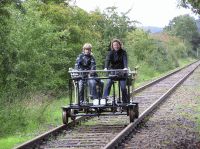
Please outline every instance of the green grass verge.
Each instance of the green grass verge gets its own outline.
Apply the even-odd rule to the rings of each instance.
[[[27,140],[31,139],[31,137],[27,137],[23,136],[22,137],[16,136],[10,136],[8,137],[0,138],[0,149],[9,149],[14,148],[16,144],[19,144]]]
[[[141,65],[138,70],[137,76],[136,78],[135,87],[138,87],[151,81],[152,80],[154,80],[159,77],[166,75],[166,74],[176,70],[177,69],[178,69],[184,66],[188,65],[188,64],[193,62],[197,60],[196,59],[188,58],[186,59],[179,59],[178,64],[179,62],[179,67],[176,68],[163,73],[164,72],[158,72],[154,70],[154,68],[145,64],[141,64]]]
[[[196,100],[196,101],[198,104],[199,105],[195,108],[196,114],[193,116],[197,125],[197,131],[200,132],[200,98],[199,96]]]
[[[32,98],[34,99],[28,99],[28,101],[22,101],[18,104],[14,103],[9,105],[4,111],[4,113],[8,113],[10,121],[7,117],[8,116],[2,117],[6,123],[7,124],[2,126],[5,128],[0,128],[0,131],[5,133],[7,134],[1,134],[0,141],[0,149],[7,149],[15,147],[23,142],[27,141],[50,129],[54,128],[59,125],[62,124],[62,111],[61,106],[66,105],[68,105],[68,99],[66,98],[54,99],[50,99],[50,100],[46,98],[40,99],[36,99]],[[20,113],[18,117],[16,119],[16,114],[10,114],[12,113]],[[19,117],[23,117],[23,119],[19,119]],[[1,121],[3,121],[2,118]]]

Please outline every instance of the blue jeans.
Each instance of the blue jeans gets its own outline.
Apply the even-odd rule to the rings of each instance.
[[[104,81],[103,81],[99,79],[96,81],[96,94],[97,92],[96,96],[97,98],[95,99],[99,99],[102,98],[103,91],[104,85]]]
[[[88,79],[84,80],[80,80],[78,84],[79,84],[79,98],[80,102],[83,102],[84,100],[84,88],[87,87],[88,84],[89,88],[89,92],[93,99],[97,98],[96,85],[96,81],[97,80],[93,79],[86,80]],[[86,83],[87,81],[87,85]]]
[[[122,99],[123,103],[127,103],[128,101],[128,96],[126,86],[126,80],[120,80],[120,86],[122,93]],[[112,79],[108,79],[107,84],[104,91],[103,98],[107,98],[105,97],[109,96],[110,92],[113,82],[113,80]]]

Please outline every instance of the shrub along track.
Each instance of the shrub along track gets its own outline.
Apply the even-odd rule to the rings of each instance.
[[[138,124],[142,122],[146,116],[148,116],[150,112],[158,106],[162,101],[164,99],[183,81],[189,76],[200,63],[200,62],[196,62],[183,69],[179,70],[159,79],[148,84],[140,88],[135,91],[134,100],[139,103],[139,109],[140,115],[138,119],[134,122],[129,124],[129,116],[105,116],[95,117],[91,119],[82,120],[87,117],[83,117],[75,123],[81,123],[81,125],[74,125],[70,122],[69,126],[63,125],[26,143],[16,148],[111,148],[118,147],[125,139],[135,128]],[[49,141],[45,141],[47,137]],[[60,134],[56,136],[53,134]],[[59,132],[56,130],[59,129]]]

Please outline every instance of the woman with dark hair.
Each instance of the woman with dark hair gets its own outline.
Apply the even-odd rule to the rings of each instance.
[[[111,51],[109,51],[108,56],[107,54],[105,65],[105,69],[103,70],[112,69],[123,69],[127,70],[127,66],[128,64],[127,59],[127,55],[126,51],[122,48],[122,44],[120,40],[118,39],[113,39],[111,42]],[[120,86],[122,93],[122,99],[123,103],[127,103],[128,102],[128,98],[126,86],[126,79],[122,79],[121,81],[120,79]],[[113,81],[112,79],[108,79],[107,84],[104,91],[103,97],[106,98],[109,96],[111,88]]]

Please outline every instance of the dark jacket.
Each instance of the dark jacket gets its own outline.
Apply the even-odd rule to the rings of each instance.
[[[80,70],[96,70],[96,63],[94,57],[91,55],[86,55],[83,53],[82,53],[77,57],[75,65],[75,69]]]
[[[125,50],[121,49],[117,51],[112,50],[110,51],[109,51],[108,55],[107,55],[105,64],[105,68],[112,69],[120,69],[127,68],[127,54]]]

